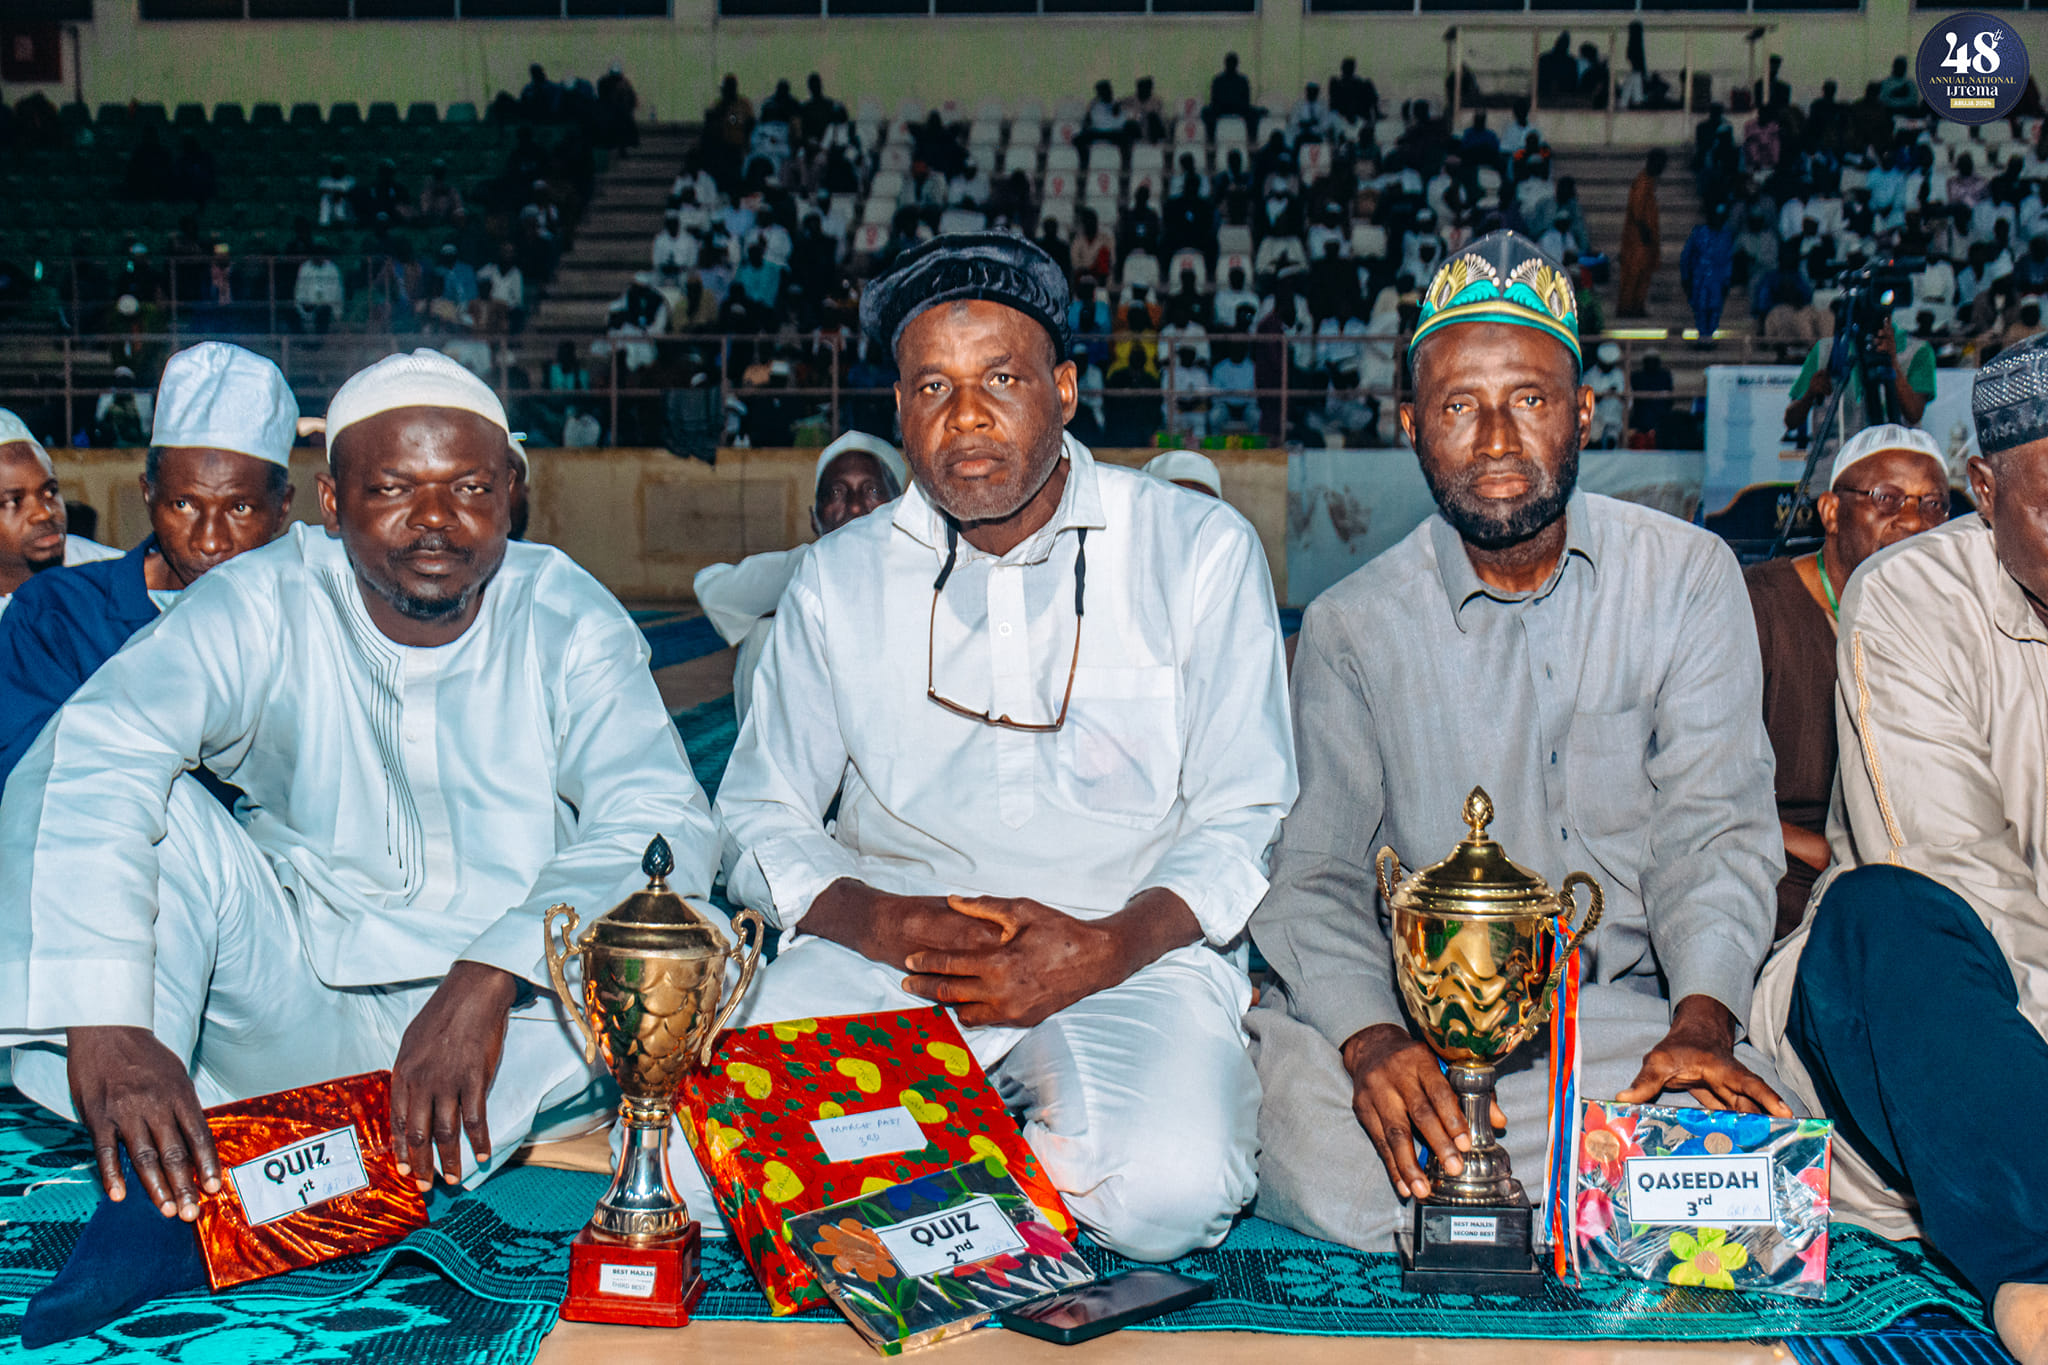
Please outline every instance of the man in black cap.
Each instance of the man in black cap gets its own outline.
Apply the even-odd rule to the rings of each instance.
[[[2048,711],[2041,705],[2048,636],[2048,336],[2003,351],[1976,374],[1971,407],[1983,456],[1969,461],[1971,492],[1978,509],[1869,556],[1839,596],[1836,712],[1841,764],[1828,837],[1834,868],[1798,929],[1763,968],[1749,1027],[1776,1047],[1776,1064],[1793,1091],[1837,1122],[1831,1190],[1837,1212],[1893,1237],[1925,1237],[1985,1300],[2003,1343],[2027,1365],[2048,1361],[2048,1200],[2014,1108],[2048,1087],[2048,850],[2043,847]]]
[[[1137,1259],[1168,1260],[1219,1241],[1255,1187],[1257,1089],[1240,1022],[1251,993],[1236,940],[1264,889],[1263,854],[1296,790],[1277,614],[1264,554],[1250,525],[1227,505],[1119,467],[1103,466],[1061,429],[1077,408],[1064,271],[1034,244],[1003,234],[955,234],[916,246],[862,298],[863,330],[898,360],[897,408],[913,484],[888,515],[861,518],[818,542],[784,594],[720,798],[730,894],[780,923],[788,945],[749,998],[743,1022],[946,1004],[1075,1213],[1105,1243]]]

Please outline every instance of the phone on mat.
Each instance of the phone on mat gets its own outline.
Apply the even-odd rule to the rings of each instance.
[[[1063,1345],[1077,1344],[1206,1300],[1214,1294],[1215,1283],[1157,1269],[1137,1269],[1114,1275],[1078,1289],[1001,1312],[998,1320],[1008,1329]]]

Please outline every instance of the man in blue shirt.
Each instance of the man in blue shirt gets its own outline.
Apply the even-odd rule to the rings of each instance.
[[[207,342],[172,356],[161,379],[142,489],[153,532],[125,556],[39,575],[25,584],[0,624],[0,783],[8,775],[50,717],[95,670],[173,602],[178,592],[219,563],[273,540],[287,522],[293,494],[288,457],[297,432],[298,405],[280,370],[267,359],[227,343]]]

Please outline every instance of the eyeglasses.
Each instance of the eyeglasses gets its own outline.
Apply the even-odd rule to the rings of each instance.
[[[1076,620],[1074,645],[1066,686],[1057,716],[1048,723],[1017,722],[1007,715],[996,716],[987,711],[977,711],[943,697],[934,688],[936,613],[942,591],[957,563],[958,528],[949,519],[947,528],[948,551],[946,560],[934,583],[928,645],[927,694],[929,700],[957,715],[989,726],[1027,733],[1053,733],[1062,729],[1066,720],[1077,673],[1082,619],[1084,611],[1086,528],[1079,528],[1075,572],[1074,608]]]
[[[1890,517],[1898,515],[1909,505],[1916,505],[1923,523],[1934,524],[1945,522],[1950,512],[1950,499],[1947,493],[1914,497],[1892,488],[1883,486],[1870,490],[1837,486],[1830,491],[1839,494],[1852,494],[1868,498],[1880,515]]]

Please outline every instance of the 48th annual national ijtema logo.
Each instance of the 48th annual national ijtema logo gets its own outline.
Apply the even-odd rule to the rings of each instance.
[[[1978,12],[1961,12],[1938,21],[1923,40],[1919,51],[1916,74],[1919,91],[1936,116],[1967,124],[1982,124],[2008,116],[2023,96],[2029,73],[2028,55],[2019,34],[2010,24],[1995,16]]]

